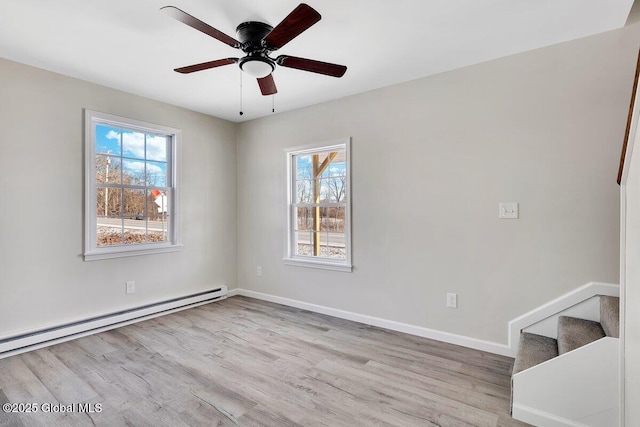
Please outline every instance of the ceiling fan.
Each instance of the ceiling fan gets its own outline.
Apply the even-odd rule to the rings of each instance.
[[[306,4],[302,3],[295,8],[284,20],[274,27],[262,22],[251,21],[242,23],[235,28],[238,40],[216,29],[183,11],[173,6],[166,6],[160,9],[163,13],[232,47],[242,50],[246,55],[241,58],[226,58],[178,68],[173,71],[185,74],[231,64],[238,64],[241,70],[257,78],[258,84],[263,95],[272,95],[278,92],[272,74],[277,65],[341,78],[347,70],[346,66],[286,55],[281,55],[273,59],[268,54],[279,49],[316,23],[321,19],[321,15],[314,9]]]

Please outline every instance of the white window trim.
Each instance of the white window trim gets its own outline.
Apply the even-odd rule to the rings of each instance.
[[[85,109],[85,159],[84,182],[85,192],[84,215],[84,260],[89,261],[178,251],[182,249],[180,226],[180,208],[178,179],[181,131],[178,129],[91,110]],[[172,187],[172,196],[170,200],[171,233],[167,242],[121,246],[98,247],[96,243],[96,213],[95,193],[96,185],[94,178],[96,153],[95,144],[95,131],[97,123],[118,126],[149,133],[161,134],[172,137],[171,150],[170,174],[172,182],[167,187]]]
[[[286,197],[285,215],[286,221],[285,227],[284,250],[285,254],[283,260],[285,265],[313,268],[346,272],[352,272],[351,225],[351,169],[350,152],[351,138],[342,138],[340,139],[285,149],[286,174]],[[294,187],[293,164],[293,156],[329,151],[336,148],[345,149],[346,165],[346,187],[347,199],[345,209],[345,248],[346,256],[344,260],[295,255],[294,246],[294,237],[292,230],[294,222],[293,211],[291,206],[295,196],[293,192]]]

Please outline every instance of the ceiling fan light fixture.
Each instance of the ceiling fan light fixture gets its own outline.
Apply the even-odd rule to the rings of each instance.
[[[258,78],[262,78],[268,76],[275,68],[272,62],[267,60],[263,58],[258,57],[254,58],[249,57],[243,61],[239,64],[241,69],[245,72],[254,77]]]

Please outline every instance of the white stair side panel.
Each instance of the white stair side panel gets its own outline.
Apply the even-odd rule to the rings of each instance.
[[[521,372],[513,376],[513,418],[542,427],[584,425],[598,427],[603,425],[612,426],[618,425],[619,383],[619,339],[606,337]],[[607,416],[612,419],[603,420]]]
[[[600,322],[600,296],[594,296],[545,319],[523,329],[523,331],[552,338],[557,339],[558,319],[559,316],[567,316]]]

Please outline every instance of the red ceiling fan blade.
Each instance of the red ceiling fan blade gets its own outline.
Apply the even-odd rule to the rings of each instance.
[[[264,38],[267,47],[273,50],[279,49],[320,20],[321,16],[316,10],[303,3],[297,7]]]
[[[165,6],[160,9],[160,11],[185,24],[210,36],[232,47],[237,48],[240,46],[240,42],[235,39],[203,22],[183,11],[173,6]]]
[[[272,95],[277,93],[277,89],[272,74],[270,74],[265,77],[261,78],[257,78],[257,79],[262,95],[266,96],[268,95]]]
[[[342,65],[334,64],[308,59],[285,55],[281,55],[276,60],[277,64],[282,66],[326,75],[336,77],[341,77],[345,74],[347,67]]]
[[[238,58],[227,58],[208,62],[182,67],[174,69],[174,71],[185,74],[208,69],[237,63]]]

